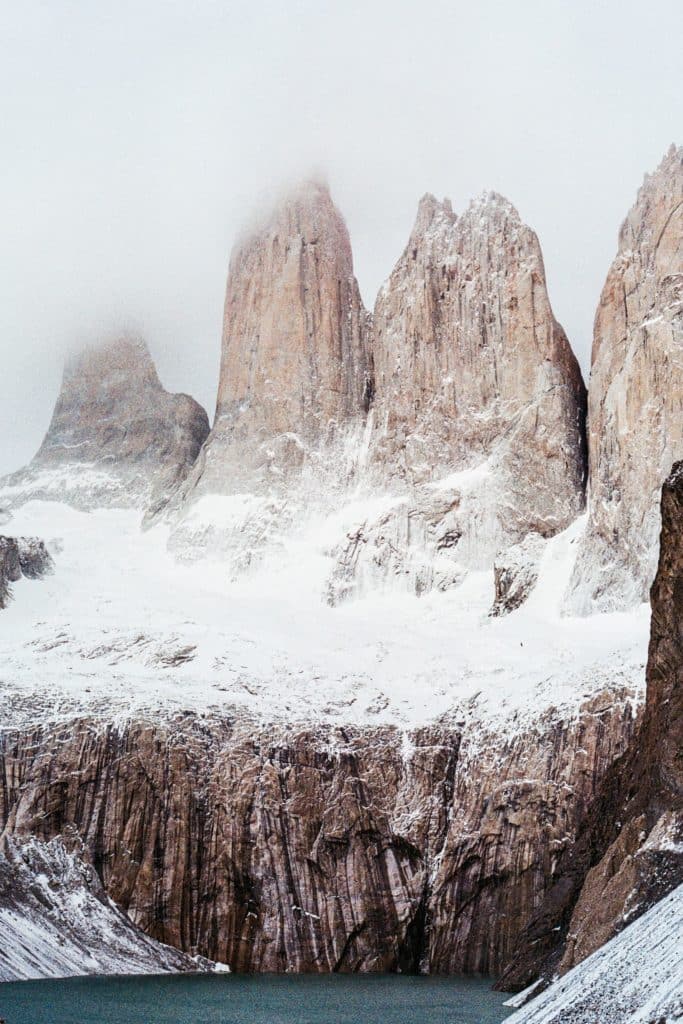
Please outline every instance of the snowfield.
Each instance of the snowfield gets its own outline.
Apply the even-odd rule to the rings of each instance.
[[[493,596],[493,572],[469,572],[459,587],[418,597],[396,584],[332,608],[324,597],[334,549],[360,514],[352,503],[278,538],[254,564],[236,576],[222,559],[183,563],[168,547],[170,526],[162,524],[141,531],[139,512],[119,509],[80,511],[61,503],[32,501],[15,510],[3,533],[43,537],[54,559],[55,573],[39,581],[22,580],[13,586],[13,601],[0,615],[0,690],[4,708],[3,725],[63,719],[82,713],[125,719],[186,709],[216,713],[246,711],[259,722],[390,722],[407,729],[468,705],[468,714],[510,730],[552,706],[569,715],[588,696],[615,683],[631,688],[635,701],[643,698],[650,611],[646,604],[631,612],[576,619],[561,616],[559,609],[585,519],[544,545],[537,586],[521,609],[501,618],[489,617]]]
[[[665,1024],[683,1019],[683,886],[680,886],[641,917],[507,1020],[509,1024]],[[519,1005],[517,997],[508,1001],[507,1005]]]

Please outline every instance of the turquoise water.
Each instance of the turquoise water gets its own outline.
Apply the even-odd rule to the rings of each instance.
[[[386,975],[365,976],[353,975],[299,976],[176,975],[151,977],[84,978],[0,984],[0,1016],[9,1024],[498,1024],[511,1012],[502,1006],[505,996],[491,991],[490,982],[465,978],[433,978]]]

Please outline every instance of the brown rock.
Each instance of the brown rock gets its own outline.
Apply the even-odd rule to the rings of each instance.
[[[646,179],[620,232],[618,253],[608,275],[596,313],[589,398],[590,519],[569,590],[567,607],[579,613],[624,607],[647,599],[657,564],[660,489],[673,462],[683,456],[683,148],[671,148],[656,171]]]

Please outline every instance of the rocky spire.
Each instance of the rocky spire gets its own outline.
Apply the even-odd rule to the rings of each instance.
[[[209,425],[205,411],[188,395],[167,393],[162,386],[145,342],[138,338],[125,336],[82,350],[67,361],[60,391],[47,433],[31,465],[4,480],[3,495],[11,501],[38,497],[69,501],[87,507],[100,504],[140,505],[159,500],[189,471],[208,433]]]
[[[224,492],[281,479],[364,414],[371,391],[366,316],[354,275],[348,230],[325,185],[310,181],[291,192],[264,223],[237,243],[230,262],[224,314],[221,369],[215,420],[202,469],[203,487]]]
[[[683,457],[683,148],[671,147],[655,173],[646,177],[635,204],[621,227],[618,252],[605,282],[595,319],[589,399],[590,517],[569,590],[569,609],[580,612],[618,608],[646,600],[656,569],[660,523],[659,500],[660,488],[673,461]]]
[[[516,473],[516,485],[528,482],[528,516],[544,533],[565,526],[581,507],[584,470],[583,425],[585,393],[578,365],[549,304],[539,241],[508,201],[495,193],[486,193],[456,219],[447,200],[440,204],[430,195],[422,199],[409,243],[378,298],[374,318],[374,360],[376,380],[376,421],[382,431],[378,451],[394,470],[412,479],[452,472],[488,455],[503,441],[523,473]]]

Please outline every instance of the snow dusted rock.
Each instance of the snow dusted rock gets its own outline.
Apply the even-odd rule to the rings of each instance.
[[[71,850],[60,837],[45,843],[32,839],[17,840],[5,835],[0,840],[0,982],[33,978],[94,974],[132,974],[206,970],[212,967],[206,960],[197,962],[179,951],[157,943],[134,926],[108,898],[92,865],[83,860],[78,841],[70,843]]]
[[[519,608],[528,597],[536,584],[538,578],[540,558],[544,543],[543,538],[536,534],[529,534],[521,543],[510,548],[498,555],[494,563],[494,580],[495,596],[490,615],[504,615]]]
[[[568,609],[579,613],[618,608],[645,601],[656,570],[660,488],[674,460],[683,457],[683,148],[671,148],[654,174],[647,176],[621,229],[618,252],[603,289],[595,321],[589,401],[590,490],[590,522],[568,593]]]
[[[0,535],[0,609],[4,608],[11,597],[11,589],[10,584],[23,578],[38,579],[53,569],[53,561],[43,541],[34,537],[26,538],[22,537],[14,538]]]
[[[487,193],[456,218],[448,201],[441,203],[429,194],[422,199],[409,243],[378,297],[373,318],[373,354],[375,378],[374,425],[368,458],[376,483],[406,494],[389,518],[363,524],[364,548],[353,553],[359,578],[366,577],[365,558],[377,567],[378,553],[390,537],[391,557],[379,556],[387,575],[414,577],[418,592],[426,572],[411,573],[413,537],[435,535],[436,543],[424,551],[427,577],[460,579],[469,568],[489,568],[497,551],[519,542],[530,532],[549,537],[567,527],[583,507],[585,467],[585,390],[576,359],[550,308],[539,241],[505,198]],[[448,566],[429,564],[439,548],[439,534],[449,534]],[[340,548],[338,574],[348,576],[348,544]],[[437,524],[440,508],[444,508],[450,524],[441,531]]]
[[[336,605],[351,596],[361,595],[386,588],[396,588],[420,595],[431,590],[446,590],[460,582],[463,574],[450,555],[461,536],[457,515],[457,502],[452,496],[426,493],[419,504],[408,505],[406,498],[388,501],[386,510],[376,517],[366,515],[347,534],[341,545],[335,549],[335,566],[328,579],[326,595],[329,604]]]
[[[10,507],[32,499],[67,501],[85,509],[101,506],[142,507],[162,501],[190,469],[210,428],[205,412],[189,395],[171,395],[163,389],[145,342],[137,338],[122,337],[72,356],[65,366],[62,385],[47,434],[31,464],[0,482],[1,499]]]

